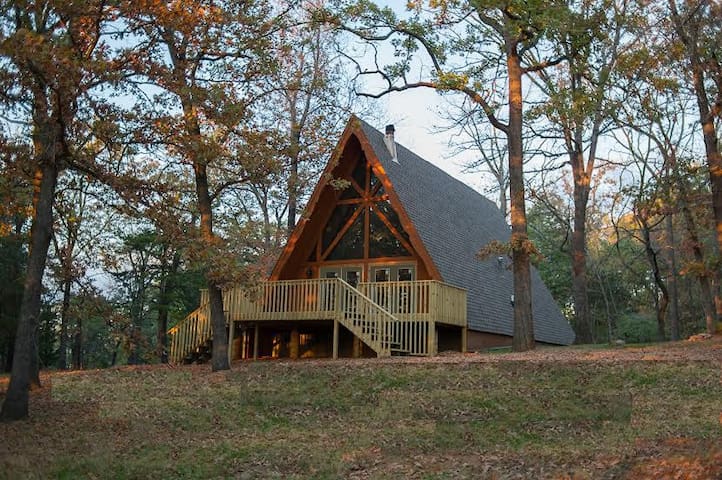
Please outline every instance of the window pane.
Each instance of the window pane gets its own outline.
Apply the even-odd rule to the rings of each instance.
[[[375,213],[372,208],[370,219],[369,258],[387,257],[410,256],[411,254],[404,247],[399,240],[387,227],[383,222]]]
[[[366,167],[367,163],[365,157],[361,155],[353,172],[352,177],[361,189],[364,190],[366,183]]]
[[[377,282],[385,282],[389,281],[390,273],[390,269],[386,268],[378,268],[380,269],[375,269],[375,277],[374,281]]]
[[[409,242],[409,238],[402,226],[399,218],[396,212],[391,205],[390,201],[386,200],[384,201],[376,202],[375,206],[387,219],[391,225],[395,226],[394,227],[404,239],[405,241]]]
[[[338,233],[355,211],[357,205],[338,205],[335,209],[331,217],[325,226],[322,239],[322,251],[325,251],[332,242]]]
[[[413,269],[408,267],[402,267],[398,269],[398,280],[401,281],[412,281],[413,279]]]
[[[346,271],[346,282],[350,284],[351,286],[355,287],[358,285],[359,281],[360,272],[358,271]]]
[[[363,258],[364,251],[363,246],[363,233],[364,213],[361,213],[355,220],[351,227],[347,231],[327,258],[330,260],[353,259],[358,259]]]

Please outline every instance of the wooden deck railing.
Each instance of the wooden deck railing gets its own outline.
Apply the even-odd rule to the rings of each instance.
[[[421,281],[379,282],[359,284],[358,289],[376,303],[388,311],[400,320],[422,320],[461,326],[466,326],[466,290],[438,281]]]
[[[381,356],[388,356],[394,351],[415,355],[435,354],[435,322],[466,327],[466,291],[437,281],[362,283],[355,288],[339,278],[264,282],[254,287],[230,289],[224,292],[224,307],[227,321],[284,321],[325,319],[338,321]],[[209,306],[206,293],[201,291],[202,305],[168,332],[171,337],[170,359],[177,364],[211,338]]]
[[[210,311],[209,304],[205,303],[168,331],[170,342],[170,346],[169,359],[171,363],[181,363],[186,356],[197,349],[211,338],[211,333]]]
[[[337,283],[336,279],[305,279],[296,280],[265,282],[250,288],[235,288],[224,292],[224,305],[228,318],[234,321],[253,320],[294,320],[333,319],[336,314],[335,292]]]

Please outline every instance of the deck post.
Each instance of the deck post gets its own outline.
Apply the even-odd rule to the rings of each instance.
[[[361,352],[362,348],[361,345],[361,341],[358,337],[354,335],[353,339],[352,350],[352,358],[358,358],[361,356]]]
[[[428,330],[428,337],[427,354],[430,356],[434,356],[437,354],[436,331],[436,326],[434,320],[430,320]]]
[[[229,366],[233,359],[233,346],[235,330],[235,322],[229,319],[229,324],[228,347],[228,360]]]
[[[254,331],[253,350],[253,359],[256,360],[258,359],[259,351],[259,341],[260,327],[258,323],[257,324],[256,322]]]
[[[290,345],[290,355],[289,355],[291,359],[299,359],[299,351],[300,335],[297,327],[294,327],[291,332]]]
[[[333,340],[332,359],[338,359],[339,341],[339,323],[338,319],[333,319]]]
[[[461,352],[466,354],[467,350],[467,327],[462,327],[461,336]]]

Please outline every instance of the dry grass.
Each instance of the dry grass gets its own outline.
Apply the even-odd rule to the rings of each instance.
[[[604,349],[545,349],[523,354],[454,355],[425,359],[278,361],[235,364],[230,372],[211,373],[208,366],[157,366],[45,374],[43,389],[32,396],[30,420],[0,426],[0,478],[425,478],[665,478],[722,479],[722,385],[720,381],[722,338],[704,342],[685,342],[640,348]],[[8,378],[0,377],[0,398]]]

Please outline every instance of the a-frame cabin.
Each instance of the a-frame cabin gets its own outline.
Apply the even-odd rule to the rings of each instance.
[[[464,350],[510,344],[512,326],[511,275],[506,257],[480,261],[475,255],[490,240],[508,241],[509,230],[501,213],[492,202],[395,142],[392,125],[383,134],[357,118],[352,116],[310,199],[305,212],[289,239],[268,280],[253,289],[231,289],[223,295],[230,331],[232,358],[289,357],[387,356],[392,354],[433,355],[442,350]],[[569,344],[575,339],[572,331],[537,274],[533,274],[535,336],[540,343]],[[170,358],[176,362],[190,359],[207,347],[210,336],[207,306],[202,298],[201,307],[169,331],[172,337]]]

